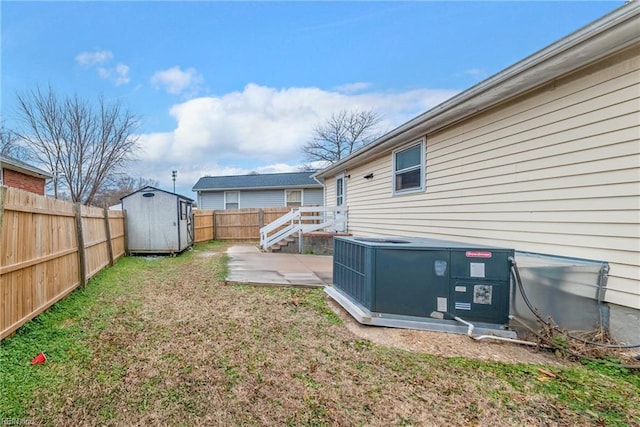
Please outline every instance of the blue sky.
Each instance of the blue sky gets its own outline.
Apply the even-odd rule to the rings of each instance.
[[[558,2],[178,2],[153,1],[149,2],[18,2],[4,0],[0,4],[2,41],[1,64],[1,116],[8,127],[16,126],[15,94],[50,85],[60,95],[75,94],[92,100],[103,94],[106,99],[118,99],[141,119],[139,160],[130,166],[129,175],[159,180],[161,188],[171,189],[171,170],[178,170],[177,192],[193,197],[191,188],[200,176],[293,171],[304,161],[299,148],[310,138],[314,126],[341,109],[373,109],[384,117],[380,131],[387,131],[624,4],[620,1]]]

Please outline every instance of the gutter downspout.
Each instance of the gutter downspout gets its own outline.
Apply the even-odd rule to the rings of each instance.
[[[610,267],[608,263],[602,265],[598,278],[598,283],[597,300],[599,308],[600,326],[609,332],[610,328],[610,310],[609,305],[605,303],[605,292],[606,294],[608,280]]]

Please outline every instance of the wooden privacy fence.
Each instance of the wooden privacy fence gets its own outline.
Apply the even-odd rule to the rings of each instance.
[[[125,214],[120,211],[114,211],[67,202],[15,189],[0,186],[0,339],[5,337],[67,295],[105,267],[112,264],[125,253]]]
[[[291,208],[285,207],[274,207],[270,208],[256,208],[225,210],[194,210],[194,228],[195,232],[194,241],[199,242],[211,240],[235,240],[239,241],[246,240],[258,241],[260,238],[260,228],[267,224],[274,221],[291,210]]]

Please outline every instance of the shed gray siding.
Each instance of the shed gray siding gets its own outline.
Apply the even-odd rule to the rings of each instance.
[[[190,221],[187,216],[191,215],[190,204],[186,199],[180,199],[177,195],[154,189],[145,189],[122,198],[122,207],[126,211],[127,241],[127,248],[130,253],[170,253],[181,252],[193,243],[189,231]],[[181,218],[180,205],[181,200],[189,206],[184,208],[187,218]],[[144,194],[153,194],[153,197],[144,197]]]

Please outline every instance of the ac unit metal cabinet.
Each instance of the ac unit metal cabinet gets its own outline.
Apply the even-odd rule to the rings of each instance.
[[[432,317],[435,311],[447,318],[460,317],[466,320],[497,324],[507,324],[509,312],[510,266],[508,258],[514,256],[514,250],[509,249],[432,239],[406,238],[371,238],[335,237],[334,242],[334,254],[333,275],[334,286],[360,305],[373,313],[420,317]]]

